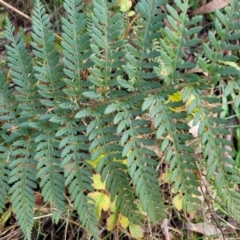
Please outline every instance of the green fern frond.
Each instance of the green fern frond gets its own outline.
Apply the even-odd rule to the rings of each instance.
[[[36,176],[36,168],[35,170],[36,163],[33,159],[33,149],[31,149],[31,138],[27,141],[23,140],[15,141],[13,144],[14,149],[11,154],[14,159],[8,166],[12,169],[10,175],[9,183],[13,184],[9,191],[9,195],[10,193],[14,212],[16,214],[16,218],[20,226],[20,227],[27,239],[31,239],[31,232],[34,224],[33,217],[33,209],[35,204],[34,197],[34,193],[33,189],[37,187],[35,178]],[[18,132],[21,133],[21,131]]]
[[[35,142],[38,144],[36,148],[37,154],[36,152],[35,158],[38,162],[36,167],[38,171],[36,177],[40,179],[40,186],[42,189],[42,194],[45,202],[49,202],[51,208],[53,221],[58,222],[62,214],[65,210],[64,186],[64,178],[62,174],[63,169],[60,166],[61,163],[60,158],[60,154],[58,150],[59,142],[55,137],[55,132],[54,130],[57,124],[49,123],[47,127],[44,122],[38,122],[30,125],[39,131],[43,132],[37,136],[36,135]]]
[[[124,41],[119,39],[123,31],[123,24],[120,12],[111,13],[112,8],[116,2],[109,3],[104,0],[98,0],[93,2],[93,12],[92,23],[88,25],[88,30],[92,37],[93,41],[91,48],[93,52],[90,59],[94,62],[94,67],[90,68],[91,74],[89,78],[90,82],[95,86],[96,99],[111,98],[114,92],[116,93],[114,88],[117,84],[115,78],[122,73],[121,67],[123,63],[121,59],[124,55],[123,47]],[[110,89],[112,90],[110,95]]]
[[[204,152],[204,158],[206,159],[207,173],[207,178],[210,182],[213,180],[215,186],[219,197],[224,200],[230,213],[233,217],[239,221],[239,210],[240,212],[239,204],[240,194],[236,191],[234,186],[238,184],[240,180],[239,175],[239,169],[236,168],[236,163],[234,160],[234,151],[227,150],[233,148],[232,143],[224,138],[229,132],[226,128],[227,120],[209,116],[209,110],[205,108],[201,110],[202,114],[199,133],[201,136],[202,143],[205,147]],[[225,9],[225,14],[217,10],[215,23],[216,33],[209,31],[209,37],[210,43],[203,45],[204,53],[207,59],[209,59],[208,63],[199,57],[199,65],[208,73],[209,77],[215,79],[209,82],[209,84],[215,84],[219,81],[224,80],[227,76],[229,79],[226,84],[227,85],[224,91],[224,95],[227,97],[230,93],[234,94],[234,91],[239,91],[239,84],[236,80],[240,74],[240,70],[234,64],[238,59],[234,54],[230,56],[224,56],[222,51],[230,51],[234,52],[240,49],[238,42],[240,38],[239,29],[239,15],[240,5],[238,1],[232,0],[230,6]],[[208,98],[201,98],[201,101],[209,102],[209,104],[220,104],[220,100],[216,97]],[[222,109],[218,107],[213,107],[212,112],[217,113],[221,113]]]
[[[3,145],[3,140],[1,141],[0,152],[0,156],[2,160],[0,162],[0,186],[1,184],[0,193],[0,214],[4,212],[3,211],[5,207],[6,201],[6,197],[8,194],[9,188],[10,188],[8,183],[9,179],[9,175],[10,171],[8,167],[9,160],[10,154],[10,150]]]
[[[53,107],[59,104],[55,101],[59,98],[61,98],[61,93],[60,89],[64,86],[64,81],[60,81],[63,76],[63,66],[59,62],[59,57],[57,52],[54,46],[54,37],[53,32],[50,28],[50,22],[48,14],[46,14],[43,6],[39,0],[36,0],[34,7],[32,19],[33,29],[32,37],[33,39],[32,45],[34,49],[33,48],[33,52],[38,59],[39,57],[38,66],[34,66],[34,68],[38,73],[35,74],[36,79],[40,81],[37,85],[39,89],[39,93],[46,99],[40,102],[47,107]],[[54,101],[50,101],[51,98],[54,98]]]
[[[1,81],[1,89],[0,96],[1,114],[0,118],[2,123],[1,134],[4,141],[1,147],[2,156],[5,156],[5,162],[10,170],[11,170],[8,176],[8,183],[12,185],[9,190],[9,194],[11,198],[14,213],[16,214],[16,218],[21,228],[27,239],[31,239],[31,233],[33,225],[33,209],[34,205],[33,188],[36,188],[35,178],[36,172],[34,168],[36,164],[33,158],[33,151],[31,148],[32,144],[30,132],[26,127],[22,127],[24,119],[19,118],[21,107],[20,109],[16,99],[13,94],[13,90],[9,88],[9,83],[5,82],[5,80],[2,76]],[[1,176],[6,172],[7,168],[1,168]],[[2,192],[9,186],[3,183]],[[25,136],[27,140],[19,140],[19,136]]]
[[[56,137],[60,138],[59,148],[62,150],[61,155],[62,160],[61,167],[64,168],[65,182],[65,186],[67,186],[70,194],[70,198],[79,215],[82,224],[93,236],[97,236],[96,232],[98,221],[94,209],[96,208],[90,198],[85,195],[85,191],[93,191],[92,182],[91,178],[92,174],[86,161],[90,156],[83,152],[88,150],[87,141],[88,140],[86,136],[79,134],[80,132],[85,131],[86,127],[84,126],[79,126],[75,119],[69,119],[65,116],[60,117],[53,117],[49,120],[54,123],[60,123],[64,124],[64,128],[60,129],[56,134]]]
[[[111,3],[111,4],[104,0],[102,0],[93,2],[93,10],[94,14],[92,18],[92,24],[88,26],[88,32],[92,35],[93,41],[91,48],[93,52],[91,59],[95,65],[94,67],[90,68],[91,75],[89,77],[93,91],[89,92],[84,92],[83,96],[90,98],[97,102],[98,102],[105,98],[112,98],[116,97],[116,94],[127,94],[123,91],[116,91],[115,87],[117,86],[116,77],[123,73],[121,67],[123,63],[122,58],[124,55],[122,48],[124,41],[120,39],[123,29],[123,25],[121,15],[119,12],[115,13],[111,12],[115,2]],[[90,151],[97,149],[92,156],[92,160],[96,158],[97,154],[104,153],[97,168],[97,171],[101,173],[103,179],[107,179],[106,186],[110,193],[112,202],[116,198],[117,208],[132,221],[137,221],[136,212],[137,208],[134,202],[135,198],[129,185],[127,180],[128,176],[126,173],[126,166],[116,161],[116,159],[121,159],[121,152],[122,148],[118,145],[119,137],[112,134],[117,131],[115,126],[109,126],[108,123],[112,121],[113,117],[109,116],[99,118],[99,113],[104,114],[104,106],[95,111],[89,108],[90,115],[93,119],[87,127],[87,133],[91,142]]]
[[[148,127],[149,121],[134,118],[142,114],[141,109],[135,110],[129,107],[143,101],[143,96],[137,96],[139,97],[132,98],[125,102],[119,102],[111,105],[107,108],[105,113],[111,113],[116,111],[113,123],[118,124],[117,133],[122,135],[120,141],[120,145],[123,146],[122,155],[127,157],[127,165],[129,174],[133,182],[137,196],[139,196],[144,211],[146,211],[153,222],[155,222],[163,216],[164,209],[161,199],[160,193],[158,190],[158,182],[157,173],[155,169],[158,163],[154,158],[156,154],[146,146],[151,146],[155,145],[155,142],[147,138],[147,134],[151,134],[152,130]]]
[[[199,77],[193,74],[181,73],[183,69],[192,69],[196,67],[196,63],[188,62],[185,58],[184,49],[195,46],[201,41],[194,36],[202,29],[194,26],[202,18],[198,16],[189,21],[187,16],[188,1],[175,1],[175,6],[177,10],[171,6],[167,4],[166,8],[168,12],[166,18],[170,27],[165,27],[162,33],[164,36],[160,41],[161,48],[160,55],[157,59],[159,61],[158,66],[153,66],[155,72],[159,78],[163,80],[165,88],[156,95],[148,95],[145,99],[141,109],[145,110],[149,109],[150,116],[153,121],[157,139],[158,139],[160,150],[165,153],[166,161],[170,163],[170,169],[173,171],[170,178],[170,182],[174,184],[175,192],[180,191],[184,193],[183,199],[185,208],[189,210],[196,208],[196,204],[201,204],[197,196],[201,194],[197,189],[201,184],[194,173],[198,168],[196,164],[196,160],[193,154],[194,150],[191,146],[187,146],[186,141],[191,141],[192,137],[188,132],[189,127],[185,121],[187,114],[183,112],[174,112],[175,107],[181,109],[184,105],[182,101],[175,102],[167,101],[168,96],[178,91],[179,80],[185,81],[187,87],[190,82],[194,87],[189,87],[188,92],[184,92],[183,99],[185,102],[195,90],[195,85],[199,82]],[[179,89],[183,88],[180,83]]]
[[[8,57],[8,65],[11,69],[10,73],[13,81],[16,85],[15,90],[20,94],[16,94],[16,98],[22,103],[18,106],[22,109],[21,116],[24,117],[33,117],[37,114],[33,111],[35,111],[38,105],[38,96],[36,83],[37,81],[33,74],[33,67],[32,60],[27,51],[22,38],[21,38],[19,33],[14,37],[13,33],[14,29],[13,25],[10,23],[9,19],[6,19],[5,34],[6,38],[11,41],[13,46],[6,46]]]
[[[64,9],[66,10],[67,14],[66,18],[62,18],[63,38],[62,44],[63,48],[63,52],[64,58],[63,57],[64,68],[64,72],[68,78],[63,79],[68,87],[63,90],[65,94],[69,95],[73,99],[74,97],[75,101],[80,98],[85,86],[89,85],[88,81],[84,81],[83,76],[86,71],[92,64],[89,60],[91,53],[89,49],[90,43],[90,37],[86,30],[86,19],[85,14],[81,13],[82,5],[80,5],[81,1],[68,0],[64,4]],[[71,103],[74,104],[74,102]]]
[[[152,50],[151,44],[155,39],[159,39],[161,32],[161,28],[163,25],[162,19],[163,21],[165,14],[161,13],[160,7],[167,1],[143,1],[138,2],[136,9],[136,13],[140,13],[140,17],[138,19],[138,27],[136,30],[136,36],[132,36],[133,40],[131,44],[126,44],[127,52],[126,56],[127,64],[122,67],[128,76],[129,81],[124,80],[122,76],[118,76],[118,82],[120,86],[131,91],[138,91],[150,89],[160,85],[152,81],[153,79],[157,77],[153,69],[155,67],[159,64],[153,60],[160,55],[160,52]]]

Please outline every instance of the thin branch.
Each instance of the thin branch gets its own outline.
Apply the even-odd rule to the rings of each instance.
[[[9,4],[5,2],[2,0],[0,0],[0,4],[9,9],[12,11],[13,11],[20,15],[26,19],[31,22],[32,21],[31,17],[30,17],[22,12],[15,8]],[[55,33],[54,32],[55,37],[59,39],[59,40],[63,40],[62,37],[61,37]]]

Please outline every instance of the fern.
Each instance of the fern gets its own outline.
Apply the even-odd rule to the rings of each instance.
[[[54,36],[50,28],[49,16],[45,12],[45,10],[39,1],[36,1],[32,18],[34,26],[32,36],[33,40],[32,45],[34,49],[33,52],[39,60],[38,59],[39,65],[35,65],[34,68],[37,72],[35,75],[39,82],[37,85],[39,89],[38,92],[44,98],[39,100],[43,106],[45,106],[45,112],[38,118],[37,122],[32,123],[31,126],[37,129],[39,134],[35,139],[36,144],[37,143],[35,159],[38,160],[37,168],[38,172],[36,177],[41,179],[40,184],[44,201],[49,201],[52,211],[52,218],[55,222],[59,221],[61,214],[65,210],[64,187],[64,178],[60,172],[62,172],[60,159],[60,155],[57,149],[60,142],[56,139],[55,135],[58,128],[58,124],[54,124],[48,121],[50,117],[51,117],[58,112],[58,105],[61,98],[61,93],[60,89],[64,86],[61,80],[63,76],[62,66],[59,62],[59,57],[57,52],[54,47]],[[53,108],[52,113],[48,113],[49,107]]]
[[[117,10],[118,1],[97,0],[93,2],[93,7],[85,14],[80,0],[65,0],[64,7],[66,14],[62,19],[62,51],[60,56],[55,47],[54,36],[48,16],[39,0],[36,0],[32,17],[33,31],[32,36],[33,58],[29,56],[24,43],[20,35],[13,36],[14,29],[10,21],[6,19],[5,36],[12,44],[6,47],[11,78],[14,84],[14,89],[0,72],[0,119],[1,123],[0,150],[0,214],[3,210],[8,196],[11,200],[16,218],[27,239],[31,239],[33,225],[34,189],[40,186],[44,201],[50,203],[53,221],[58,222],[66,212],[66,206],[64,194],[66,189],[69,195],[69,200],[78,213],[81,224],[92,235],[97,238],[98,221],[95,210],[95,202],[86,194],[94,190],[92,186],[92,175],[94,171],[100,173],[113,202],[116,204],[117,210],[134,222],[140,221],[137,205],[138,199],[153,223],[164,217],[164,205],[161,197],[157,170],[159,163],[158,150],[163,154],[165,163],[169,165],[170,181],[175,191],[183,194],[184,210],[190,211],[198,207],[203,203],[199,200],[201,181],[195,172],[206,172],[206,179],[211,187],[216,189],[217,197],[222,200],[232,215],[239,221],[239,194],[234,188],[239,182],[239,169],[235,167],[234,152],[226,149],[232,144],[223,137],[229,132],[225,129],[226,121],[221,115],[222,111],[221,102],[217,96],[203,93],[214,87],[225,86],[223,94],[226,98],[233,94],[238,95],[239,90],[237,57],[239,34],[239,1],[232,0],[230,6],[222,12],[216,11],[215,31],[209,31],[209,44],[202,43],[198,37],[201,27],[197,26],[202,16],[188,17],[189,1],[176,0],[170,5],[164,0],[142,0],[137,3],[135,10],[135,23],[131,29],[125,29],[124,21],[125,15]],[[192,118],[193,125],[199,124],[198,134],[199,148],[202,152],[201,162],[196,156],[193,136],[189,133],[188,118]],[[188,60],[187,50],[194,49],[201,49],[195,53],[193,62]],[[206,75],[194,74],[194,68],[200,68]],[[232,55],[223,56],[222,50],[232,50]],[[95,170],[91,164],[96,158],[100,159]],[[174,101],[173,94],[179,94],[181,99]],[[239,101],[235,101],[235,108],[239,108]]]
[[[33,76],[31,58],[27,56],[28,54],[23,41],[18,33],[15,38],[13,35],[14,28],[7,19],[5,37],[12,42],[13,46],[6,46],[7,50],[9,66],[12,68],[11,75],[15,84],[17,85],[16,89],[21,95],[14,97],[13,95],[13,90],[8,90],[10,84],[2,82],[2,88],[6,91],[1,93],[3,98],[3,102],[9,113],[7,118],[6,112],[2,117],[2,121],[5,117],[6,122],[4,124],[2,134],[5,144],[5,149],[10,149],[4,153],[9,152],[8,161],[9,161],[8,166],[11,171],[9,175],[9,182],[12,186],[9,190],[14,210],[17,219],[23,232],[27,238],[30,238],[33,225],[33,210],[34,204],[33,189],[37,187],[35,177],[36,179],[36,161],[33,160],[34,156],[33,152],[35,147],[33,143],[32,132],[27,123],[26,120],[36,114],[32,112],[35,106],[35,97],[32,91],[34,89],[33,85],[36,81]]]
[[[94,209],[93,201],[85,195],[86,190],[93,191],[90,167],[86,160],[91,158],[87,152],[88,148],[87,143],[88,139],[82,132],[86,131],[86,127],[78,122],[74,117],[73,110],[78,108],[78,104],[80,101],[84,101],[81,94],[86,87],[82,78],[81,77],[82,73],[87,70],[91,63],[88,59],[90,55],[89,46],[90,45],[89,36],[86,30],[86,24],[85,15],[80,12],[82,5],[79,5],[81,1],[73,1],[65,2],[64,7],[68,14],[67,14],[66,18],[62,18],[64,31],[62,44],[63,48],[63,55],[64,71],[67,77],[64,80],[66,84],[66,88],[62,89],[67,100],[70,95],[70,101],[68,102],[63,101],[60,105],[62,109],[61,115],[58,117],[51,117],[50,122],[59,123],[65,128],[60,129],[56,134],[57,137],[61,139],[59,146],[62,151],[61,155],[62,161],[61,165],[65,170],[65,184],[68,188],[70,194],[70,198],[79,215],[82,224],[89,230],[92,235],[96,236],[97,222],[97,218]]]
[[[202,142],[205,146],[204,157],[206,158],[207,174],[208,181],[214,176],[214,183],[220,199],[224,199],[227,205],[227,208],[234,218],[239,220],[239,216],[237,212],[239,211],[239,202],[240,194],[234,189],[234,185],[238,184],[240,180],[239,175],[239,170],[235,167],[236,163],[234,160],[234,152],[227,149],[226,146],[233,147],[231,142],[223,138],[229,133],[225,128],[221,128],[227,122],[222,119],[207,116],[208,110],[205,110],[204,118],[201,123],[202,135]],[[209,36],[210,44],[208,45],[204,44],[203,48],[206,57],[210,60],[208,64],[203,64],[203,60],[200,58],[199,66],[201,64],[206,70],[206,66],[210,77],[216,75],[216,70],[218,74],[215,78],[214,82],[219,81],[228,77],[232,80],[228,85],[232,84],[236,90],[239,90],[239,85],[236,80],[240,73],[240,70],[228,65],[224,65],[225,62],[229,62],[234,63],[238,59],[234,54],[230,56],[225,56],[218,50],[229,50],[236,51],[240,49],[236,41],[240,38],[238,31],[239,26],[238,22],[240,5],[237,1],[232,1],[230,6],[226,10],[226,15],[216,10],[216,15],[217,17],[215,22],[216,34],[210,31]],[[206,101],[213,102],[219,102],[218,98],[202,98]],[[212,112],[219,112],[219,109],[213,107]],[[202,130],[207,126],[208,126],[206,131]],[[229,91],[226,87],[226,92]]]

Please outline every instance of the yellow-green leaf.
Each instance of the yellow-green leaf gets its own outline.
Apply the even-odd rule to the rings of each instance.
[[[181,211],[183,206],[183,198],[181,194],[177,194],[173,199],[172,202],[175,208],[179,211]]]
[[[228,61],[224,61],[218,60],[218,62],[223,63],[225,65],[226,65],[230,66],[238,70],[240,70],[240,68],[236,62]]]
[[[182,95],[179,91],[173,94],[169,95],[168,96],[170,101],[174,102],[178,102],[182,100]]]
[[[94,174],[92,177],[93,182],[92,185],[95,190],[105,190],[105,182],[104,184],[101,180],[101,178],[100,174]]]
[[[136,14],[135,13],[134,11],[130,11],[127,15],[129,17],[131,17]]]
[[[117,222],[118,218],[118,214],[116,212],[112,214],[107,218],[107,224],[106,222],[107,228],[108,231],[112,231],[114,228]]]
[[[99,155],[98,156],[98,157],[92,160],[87,161],[95,170],[100,161],[104,156],[105,155],[101,154]],[[93,152],[97,151],[97,148],[95,149],[90,153],[95,153]]]
[[[142,239],[144,235],[143,232],[143,228],[142,230],[141,226],[131,223],[129,225],[129,229],[131,236],[135,238],[136,239]]]
[[[110,204],[110,211],[112,212],[116,212],[117,210],[116,206],[116,202],[115,199],[113,203],[112,201]]]
[[[126,229],[129,225],[130,222],[129,221],[127,217],[123,216],[121,216],[120,222],[120,226],[124,229]]]
[[[3,215],[0,215],[0,231],[3,229],[5,224],[8,220],[11,215],[12,211],[12,207],[9,207],[6,211],[1,214]]]
[[[126,12],[127,11],[131,8],[132,4],[132,1],[130,0],[119,0],[120,11],[122,12]]]
[[[110,205],[110,200],[109,196],[106,195],[106,194],[99,192],[92,192],[87,195],[92,198],[92,200],[93,198],[95,202],[96,212],[99,219],[101,215],[101,212],[102,210],[107,211],[109,209]]]

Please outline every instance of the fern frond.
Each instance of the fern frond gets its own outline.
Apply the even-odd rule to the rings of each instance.
[[[116,76],[121,75],[122,71],[121,67],[123,63],[122,58],[124,55],[123,47],[124,41],[119,39],[123,31],[123,24],[120,12],[111,13],[112,8],[116,2],[108,3],[104,0],[98,0],[93,2],[93,11],[92,24],[89,23],[88,30],[92,37],[93,41],[91,48],[93,52],[91,59],[95,65],[90,69],[91,73],[89,79],[95,88],[94,92],[97,94],[95,98],[100,100],[104,98],[112,98],[114,93],[116,94],[114,87],[118,85],[116,81]],[[112,15],[110,17],[110,12]]]
[[[57,149],[59,143],[55,136],[57,130],[60,125],[50,123],[49,119],[60,111],[58,106],[62,97],[61,90],[64,85],[64,81],[61,81],[63,76],[63,67],[59,62],[59,57],[54,45],[54,37],[53,32],[50,28],[49,16],[45,14],[45,10],[39,0],[36,0],[34,7],[32,19],[33,27],[32,37],[34,41],[32,45],[34,49],[33,51],[36,57],[39,59],[38,66],[34,66],[34,68],[38,73],[34,75],[39,81],[38,86],[40,95],[44,98],[40,101],[45,108],[45,114],[39,117],[37,122],[31,124],[32,127],[37,129],[39,135],[35,137],[35,142],[37,143],[35,159],[38,160],[37,169],[38,170],[37,177],[41,179],[40,184],[44,201],[49,201],[52,212],[52,219],[56,222],[58,222],[62,213],[65,209],[64,188],[64,179],[60,165],[61,163],[60,158],[60,154]],[[51,115],[48,108],[53,108]]]
[[[87,137],[78,133],[85,131],[86,128],[83,126],[79,126],[75,119],[69,119],[65,116],[60,117],[53,117],[49,120],[54,123],[58,123],[61,122],[65,126],[56,133],[56,137],[61,138],[61,140],[58,147],[62,150],[61,155],[62,160],[61,167],[64,168],[65,184],[68,188],[70,194],[70,198],[79,215],[82,224],[93,236],[97,236],[96,232],[98,221],[94,209],[96,208],[90,198],[85,195],[85,191],[94,191],[93,187],[91,186],[92,180],[91,178],[92,174],[89,169],[90,169],[86,161],[90,156],[83,152],[88,150],[87,141]]]
[[[34,66],[34,68],[38,73],[35,74],[36,79],[40,81],[38,84],[39,92],[45,99],[40,102],[47,107],[53,107],[58,105],[57,100],[59,98],[61,98],[61,89],[65,83],[62,81],[60,81],[63,76],[63,66],[59,62],[59,57],[57,52],[54,46],[54,37],[53,32],[50,28],[50,23],[49,16],[45,13],[45,9],[39,0],[36,0],[34,7],[32,19],[33,29],[32,37],[34,41],[31,43],[33,47],[33,52],[38,59],[39,66]],[[52,97],[55,101],[49,101]]]
[[[135,106],[143,101],[144,96],[139,95],[134,98],[128,99],[124,102],[118,102],[111,105],[106,109],[107,113],[117,112],[113,120],[115,124],[118,124],[117,133],[122,135],[120,141],[120,145],[123,146],[122,155],[127,157],[127,165],[129,174],[133,182],[137,196],[139,196],[144,211],[146,211],[153,222],[155,222],[163,217],[163,212],[164,208],[161,202],[161,198],[158,185],[157,173],[155,169],[158,163],[155,159],[156,155],[153,151],[148,148],[148,146],[152,146],[156,144],[155,142],[147,138],[147,134],[151,134],[152,130],[148,126],[149,122],[145,120],[135,119],[143,114],[140,109],[134,109],[129,106]]]
[[[23,103],[18,106],[22,109],[21,116],[26,117],[28,118],[33,117],[37,114],[34,112],[39,105],[38,100],[38,96],[36,83],[37,81],[33,74],[33,67],[32,60],[27,51],[22,38],[21,38],[19,32],[15,37],[13,34],[14,28],[9,19],[6,19],[5,33],[6,39],[10,40],[13,46],[6,46],[8,57],[8,65],[11,69],[10,73],[13,79],[13,81],[16,85],[15,90],[20,93],[16,94],[16,99]]]
[[[236,191],[234,186],[240,183],[239,173],[239,169],[236,168],[236,163],[234,160],[234,151],[228,151],[233,148],[232,143],[224,138],[228,133],[226,127],[227,123],[227,119],[213,117],[209,116],[209,110],[203,108],[199,133],[201,136],[202,143],[205,147],[204,154],[204,158],[206,159],[207,171],[207,178],[209,182],[214,181],[214,182],[219,198],[224,200],[231,215],[240,222],[239,214],[240,210],[239,206],[240,200],[240,194]],[[233,0],[228,8],[226,8],[225,13],[216,10],[216,18],[215,23],[216,33],[209,31],[209,37],[210,43],[203,45],[204,54],[209,61],[206,63],[203,59],[199,57],[199,64],[208,74],[210,79],[209,84],[215,84],[220,81],[224,84],[223,80],[227,77],[228,78],[224,92],[226,98],[230,93],[235,95],[234,91],[239,92],[239,87],[238,78],[240,74],[240,70],[234,64],[238,59],[234,53],[239,50],[238,40],[240,39],[239,28],[239,15],[240,5],[238,1]],[[201,98],[201,101],[204,101],[210,104],[220,104],[220,100],[216,97],[208,98]],[[212,113],[221,113],[222,109],[214,106],[212,109]],[[222,51],[228,51],[232,51],[232,56],[224,56]]]
[[[64,73],[68,76],[64,80],[68,88],[63,89],[63,92],[75,100],[81,98],[81,94],[86,86],[89,85],[88,81],[84,81],[83,76],[84,74],[88,74],[86,70],[93,64],[89,60],[91,53],[89,49],[90,43],[90,37],[86,29],[86,19],[85,14],[81,13],[82,6],[81,1],[70,0],[64,2],[64,9],[66,10],[67,14],[66,18],[62,18],[63,38],[62,43],[64,59],[63,57],[64,69]],[[74,104],[74,102],[71,103]]]
[[[36,176],[36,168],[35,170],[36,162],[33,158],[33,149],[31,149],[31,140],[30,137],[27,141],[23,140],[18,140],[13,143],[14,150],[11,154],[14,159],[9,165],[11,169],[9,184],[13,184],[10,189],[9,193],[11,197],[14,213],[16,213],[16,218],[20,226],[20,227],[27,239],[31,239],[31,232],[34,224],[33,217],[33,210],[35,202],[34,199],[34,193],[33,189],[37,187],[35,178]],[[30,135],[29,133],[27,134],[24,135]],[[18,132],[21,133],[21,131]]]
[[[122,48],[124,41],[119,39],[123,31],[123,25],[121,15],[119,12],[112,12],[112,8],[116,2],[110,3],[104,0],[93,1],[93,13],[92,22],[88,27],[88,32],[92,35],[93,41],[91,48],[93,52],[91,59],[95,65],[94,67],[90,68],[91,75],[89,77],[93,91],[89,92],[83,92],[83,96],[89,98],[93,99],[93,101],[98,102],[105,98],[112,98],[116,97],[116,94],[127,94],[123,91],[116,91],[117,82],[115,78],[123,73],[121,68],[124,52]],[[96,111],[90,108],[88,115],[82,115],[81,112],[76,115],[85,117],[89,116],[93,119],[87,127],[87,133],[91,142],[90,151],[94,152],[92,155],[92,159],[96,158],[97,154],[103,153],[102,158],[96,170],[101,173],[103,179],[107,179],[107,183],[106,186],[110,193],[112,202],[116,198],[117,208],[132,221],[137,221],[136,212],[137,208],[134,202],[135,198],[129,185],[127,180],[128,176],[126,172],[126,166],[115,160],[122,159],[121,153],[122,147],[118,146],[119,137],[114,134],[116,131],[116,127],[109,125],[113,118],[112,116],[107,116],[99,118],[99,114],[104,114],[105,106],[103,106]]]
[[[45,202],[49,202],[51,208],[53,221],[58,222],[61,216],[65,209],[64,186],[64,178],[62,174],[61,175],[62,169],[60,166],[61,162],[60,161],[60,154],[58,150],[59,141],[56,140],[54,131],[51,130],[55,128],[54,124],[50,123],[47,127],[44,123],[38,122],[40,123],[31,124],[33,127],[43,131],[44,132],[40,134],[35,138],[35,142],[38,144],[36,148],[37,154],[36,152],[35,158],[38,162],[36,167],[38,171],[36,177],[40,179],[40,186],[42,189],[42,194]]]
[[[182,135],[182,132],[190,129],[185,122],[187,115],[183,112],[175,112],[171,109],[183,107],[183,101],[176,102],[166,101],[170,95],[177,91],[178,87],[179,79],[187,82],[197,83],[199,78],[193,74],[182,74],[180,70],[188,68],[191,69],[197,65],[186,61],[183,49],[197,45],[201,40],[194,38],[194,34],[198,33],[202,29],[194,26],[202,18],[196,17],[191,20],[187,18],[188,1],[174,1],[180,13],[171,6],[166,4],[167,13],[166,17],[170,27],[165,27],[162,33],[164,36],[160,41],[161,46],[160,51],[160,57],[157,56],[156,60],[158,64],[153,65],[154,70],[158,77],[163,80],[162,84],[165,85],[164,90],[160,90],[158,94],[154,95],[148,95],[143,102],[142,109],[145,110],[149,109],[149,113],[154,125],[161,152],[164,152],[166,156],[166,161],[170,163],[170,169],[173,171],[171,175],[170,182],[174,183],[174,190],[184,192],[184,206],[188,209],[194,209],[196,204],[201,203],[197,197],[201,194],[197,189],[200,185],[199,181],[193,172],[198,169],[193,155],[194,151],[191,146],[187,146],[186,142],[192,139],[191,135],[185,132]],[[191,95],[195,88],[190,88],[188,97],[184,94],[184,102]],[[179,89],[183,89],[180,85]]]
[[[123,65],[123,68],[127,75],[130,81],[127,81],[121,76],[118,77],[118,82],[121,87],[130,91],[140,91],[155,88],[160,85],[153,81],[157,77],[153,69],[153,68],[159,65],[154,59],[159,56],[160,52],[152,49],[152,42],[156,39],[160,40],[158,39],[161,34],[161,28],[163,25],[163,20],[166,15],[161,12],[160,7],[167,1],[157,1],[153,0],[151,1],[147,1],[143,0],[138,3],[136,7],[136,13],[140,14],[136,30],[136,36],[132,36],[133,40],[131,44],[126,44],[127,50],[126,59],[127,65]]]
[[[33,151],[30,147],[31,139],[31,134],[26,127],[22,127],[23,119],[18,117],[21,113],[21,108],[19,108],[17,101],[13,94],[13,90],[9,89],[9,83],[5,82],[3,76],[1,80],[0,103],[1,107],[1,114],[0,119],[2,123],[1,135],[4,141],[4,145],[1,146],[1,154],[5,159],[6,163],[11,171],[8,176],[8,183],[12,185],[9,190],[9,194],[11,198],[14,213],[16,214],[16,218],[21,228],[27,239],[31,239],[31,233],[33,225],[33,209],[34,203],[33,192],[33,188],[36,188],[35,177],[36,172],[34,168],[35,162],[33,159]],[[7,184],[3,182],[3,186],[2,190],[9,188]],[[1,169],[1,176],[3,177],[4,170],[6,174],[6,167]],[[24,137],[28,140],[19,140],[19,136]],[[4,182],[6,178],[2,178]]]
[[[3,211],[5,207],[6,200],[6,196],[8,195],[9,188],[10,188],[8,183],[10,171],[8,167],[10,155],[10,150],[4,146],[3,141],[2,139],[0,149],[0,155],[1,159],[0,164],[0,187],[1,185],[0,192],[0,214],[4,212]]]
[[[85,195],[85,191],[93,191],[90,167],[85,161],[91,157],[83,151],[88,151],[88,147],[86,143],[88,141],[87,137],[79,133],[86,131],[86,126],[79,126],[79,121],[73,118],[73,110],[78,108],[78,103],[83,101],[84,97],[81,93],[87,88],[85,87],[91,84],[87,81],[83,81],[82,76],[92,64],[89,60],[91,52],[89,49],[90,45],[90,38],[88,32],[86,32],[86,19],[85,14],[81,13],[82,6],[81,1],[70,0],[64,2],[64,7],[67,13],[66,18],[62,18],[63,30],[63,39],[62,43],[64,56],[63,60],[66,77],[64,80],[67,86],[63,91],[66,95],[66,97],[71,96],[71,100],[68,105],[64,102],[64,110],[61,111],[61,117],[51,117],[50,122],[61,123],[63,129],[57,132],[56,136],[61,139],[59,147],[62,149],[61,158],[63,159],[61,165],[65,170],[65,184],[69,190],[71,200],[79,215],[81,223],[93,236],[97,236],[96,232],[98,221],[94,209],[95,208],[92,200]],[[70,118],[65,116],[69,114]]]

